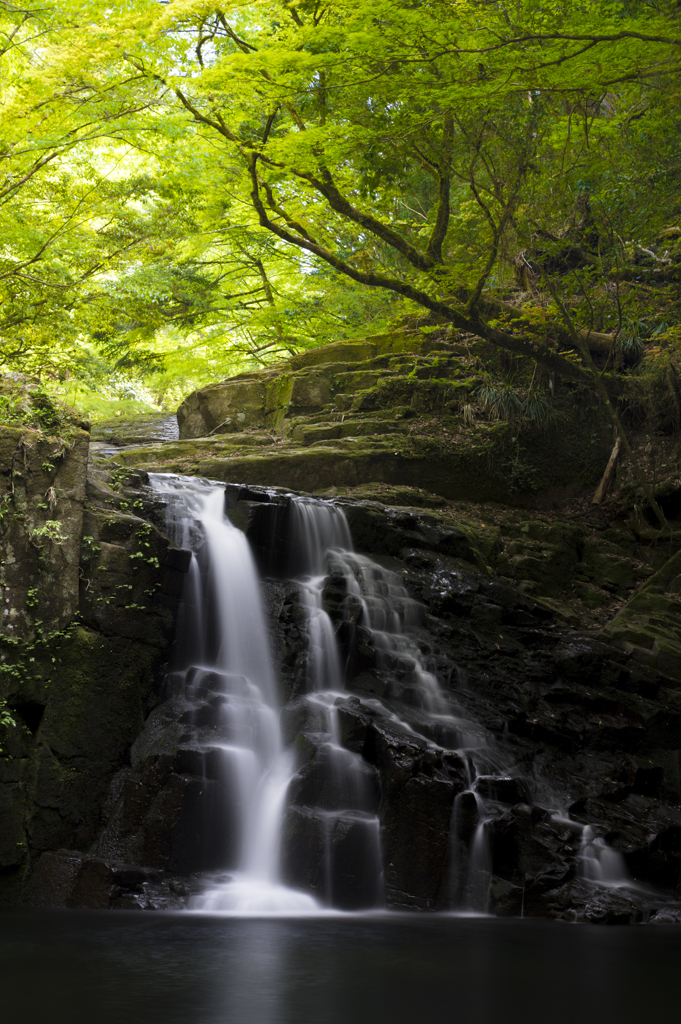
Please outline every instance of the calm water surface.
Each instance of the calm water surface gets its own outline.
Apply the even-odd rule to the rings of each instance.
[[[3,1024],[331,1024],[425,1024],[447,1022],[454,1024],[600,1024],[681,1020],[681,931],[671,927],[610,928],[529,921],[419,917],[245,920],[193,915],[86,911],[28,911],[24,909],[0,911],[0,1014]]]

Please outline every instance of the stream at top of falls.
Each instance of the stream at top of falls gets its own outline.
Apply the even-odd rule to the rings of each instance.
[[[492,862],[487,823],[498,811],[493,786],[510,771],[508,755],[487,731],[456,706],[453,695],[443,690],[420,628],[421,606],[409,595],[398,575],[355,551],[343,509],[321,500],[289,496],[288,544],[308,633],[304,700],[315,716],[316,756],[329,782],[324,804],[313,809],[319,842],[319,882],[313,895],[282,878],[282,840],[289,789],[299,767],[295,749],[284,742],[276,680],[258,573],[246,535],[225,514],[225,486],[191,478],[152,474],[150,484],[166,504],[167,529],[173,544],[192,553],[180,610],[171,682],[190,707],[187,720],[203,757],[211,762],[211,788],[203,827],[206,833],[206,887],[193,902],[194,910],[244,916],[319,915],[337,908],[370,911],[384,907],[384,884],[378,800],[362,756],[342,745],[337,710],[348,700],[347,671],[338,634],[338,614],[348,629],[362,628],[368,635],[378,666],[400,678],[404,715],[377,697],[361,697],[363,707],[390,720],[393,727],[434,750],[455,752],[466,766],[467,788],[453,799],[448,910],[486,913]],[[581,875],[596,885],[626,885],[624,859],[591,831],[555,806],[554,817],[580,836]],[[338,836],[351,838],[355,890],[349,903],[339,896],[338,876],[349,869],[338,853]],[[329,615],[328,589],[336,593],[337,621]]]

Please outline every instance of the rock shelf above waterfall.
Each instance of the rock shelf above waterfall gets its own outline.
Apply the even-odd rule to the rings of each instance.
[[[472,357],[470,347],[441,330],[400,330],[354,343],[341,342],[296,355],[287,361],[194,391],[178,409],[180,440],[159,445],[139,445],[120,454],[126,466],[312,492],[377,483],[421,488],[450,499],[511,501],[530,506],[598,483],[612,447],[610,422],[591,402],[582,403],[569,381],[555,385],[556,430],[516,429],[484,412],[476,396],[485,379],[480,358]]]

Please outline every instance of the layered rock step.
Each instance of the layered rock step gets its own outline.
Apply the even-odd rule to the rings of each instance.
[[[612,447],[610,424],[595,405],[575,402],[574,386],[568,382],[554,382],[555,429],[551,432],[537,426],[513,427],[486,412],[481,390],[487,379],[484,365],[490,354],[441,330],[396,332],[357,343],[339,343],[296,355],[287,362],[237,376],[191,393],[178,410],[180,440],[160,445],[139,445],[121,452],[121,461],[129,466],[316,493],[376,483],[418,487],[451,499],[512,501],[529,504],[595,484],[602,473]]]

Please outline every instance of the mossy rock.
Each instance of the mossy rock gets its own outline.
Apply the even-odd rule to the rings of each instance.
[[[584,565],[589,576],[600,586],[617,590],[632,590],[638,582],[636,568],[632,560],[610,553],[592,552],[584,556]]]
[[[528,531],[519,539],[511,541],[506,551],[516,578],[538,584],[543,594],[556,598],[563,590],[572,577],[578,560],[578,546],[575,542],[578,538],[566,531],[567,536],[560,538],[560,530],[555,527],[539,523],[525,523],[522,528]],[[543,533],[543,540],[530,540],[530,536],[540,537]]]
[[[376,483],[420,488],[453,500],[504,501],[528,505],[576,493],[597,483],[611,450],[611,429],[604,414],[591,403],[576,403],[573,385],[557,382],[555,392],[556,429],[553,433],[486,419],[475,397],[484,377],[471,370],[470,355],[462,346],[421,332],[405,330],[352,343],[338,343],[295,356],[285,363],[241,375],[192,393],[177,411],[182,442],[155,447],[147,446],[122,455],[125,464],[252,484],[273,485],[311,492]]]
[[[322,493],[323,498],[348,497],[369,501],[376,501],[388,506],[412,508],[417,509],[438,509],[447,504],[446,499],[438,495],[420,488],[415,487],[373,483],[352,487],[333,487]]]
[[[681,551],[677,551],[651,578],[640,591],[635,594],[603,631],[605,637],[615,641],[650,666],[677,684],[681,684],[681,637],[678,624],[681,620],[681,600],[676,591],[676,582],[681,566]]]
[[[89,423],[77,411],[54,399],[45,388],[41,381],[28,375],[15,372],[0,373],[0,423],[7,425],[19,425],[43,432],[52,436],[62,435],[74,428],[89,429]]]
[[[598,588],[583,581],[576,581],[574,584],[574,591],[575,595],[583,604],[589,610],[594,610],[605,606],[610,602],[611,597]]]

